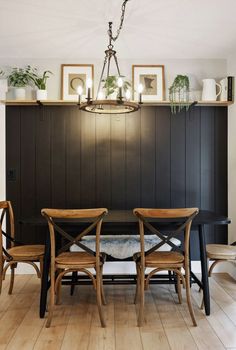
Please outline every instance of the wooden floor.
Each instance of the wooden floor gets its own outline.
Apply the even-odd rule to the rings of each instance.
[[[104,286],[108,303],[105,309],[107,328],[101,329],[95,301],[94,292],[90,286],[77,286],[74,297],[69,296],[69,287],[63,287],[63,305],[57,306],[52,322],[51,328],[45,329],[45,319],[40,319],[38,315],[39,291],[39,281],[35,276],[27,275],[20,275],[16,277],[14,290],[12,296],[7,295],[8,279],[4,282],[2,294],[0,298],[0,349],[38,349],[48,349],[111,350],[115,349],[119,350],[186,349],[236,349],[236,282],[226,274],[216,274],[210,279],[211,289],[211,303],[212,311],[211,316],[205,317],[203,312],[198,307],[201,301],[201,295],[194,285],[192,289],[193,301],[199,327],[192,326],[185,302],[181,305],[177,304],[177,299],[172,286],[154,285],[146,293],[145,325],[139,329],[136,325],[136,309],[133,303],[134,291],[134,286]]]

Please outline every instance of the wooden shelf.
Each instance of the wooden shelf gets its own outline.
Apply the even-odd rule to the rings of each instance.
[[[77,101],[54,100],[40,100],[42,101],[34,100],[1,100],[0,102],[1,104],[5,104],[7,106],[30,106],[34,105],[57,106],[77,106]],[[193,101],[192,103],[194,103],[198,106],[229,106],[233,104],[235,102],[229,101]],[[170,106],[170,101],[151,102],[150,100],[150,102],[146,102],[141,105],[143,106]]]

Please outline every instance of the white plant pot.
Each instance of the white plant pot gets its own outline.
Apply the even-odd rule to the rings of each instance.
[[[37,91],[36,89],[36,99],[39,100],[47,100],[47,90],[38,89]]]
[[[26,96],[26,93],[25,88],[19,88],[15,87],[13,93],[14,99],[19,100],[25,100]]]

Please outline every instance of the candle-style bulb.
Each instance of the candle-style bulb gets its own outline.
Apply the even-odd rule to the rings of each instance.
[[[140,83],[138,86],[138,92],[141,94],[143,91],[143,84]]]
[[[87,101],[90,102],[91,100],[91,94],[92,80],[89,78],[88,78],[86,83],[88,91],[87,94]]]
[[[78,105],[82,104],[81,103],[81,97],[83,90],[82,86],[78,86],[77,90],[78,96]]]
[[[120,89],[123,85],[123,80],[120,76],[117,80],[117,84]]]
[[[143,84],[140,83],[138,86],[139,98],[139,104],[142,104],[142,96],[143,88]]]
[[[131,94],[130,90],[126,90],[125,97],[126,95],[126,100],[130,100],[131,96]]]
[[[88,78],[87,81],[87,88],[91,88],[92,86],[92,79]]]
[[[81,97],[83,90],[83,89],[81,85],[79,85],[77,89],[78,96],[79,94]]]

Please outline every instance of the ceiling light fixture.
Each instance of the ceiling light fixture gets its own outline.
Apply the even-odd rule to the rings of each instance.
[[[81,102],[82,89],[78,89],[78,104],[81,110],[93,113],[106,114],[121,114],[133,112],[138,110],[139,106],[142,102],[142,87],[138,89],[139,91],[139,103],[130,100],[131,96],[130,90],[124,88],[124,83],[123,78],[125,77],[121,75],[115,50],[113,49],[114,45],[112,43],[116,41],[118,38],[123,25],[126,3],[130,0],[124,0],[122,5],[122,9],[120,23],[119,27],[115,36],[113,36],[112,29],[112,22],[109,22],[109,27],[108,31],[109,41],[108,47],[105,51],[105,57],[101,74],[98,86],[97,95],[95,101],[91,97],[91,93],[92,81],[90,80],[86,82],[87,93],[86,102]],[[112,60],[113,58],[117,72],[117,78],[115,83],[117,90],[117,95],[116,99],[109,99],[107,88],[105,95],[103,91],[105,83],[108,82],[108,78],[111,77],[110,70]],[[124,95],[123,90],[125,93]]]

